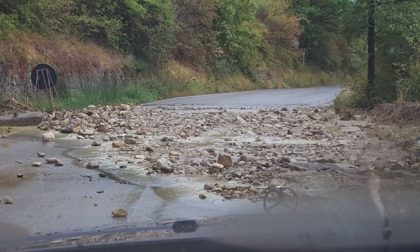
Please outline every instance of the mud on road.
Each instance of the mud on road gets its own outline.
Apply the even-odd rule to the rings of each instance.
[[[334,112],[332,108],[313,108],[238,110],[176,106],[131,106],[122,104],[118,106],[90,106],[82,110],[73,112],[55,111],[38,127],[44,130],[52,129],[61,133],[73,134],[80,139],[91,139],[93,148],[99,148],[108,161],[115,164],[114,171],[118,174],[124,174],[124,169],[135,170],[140,174],[147,176],[165,175],[198,176],[211,176],[219,182],[205,185],[204,189],[209,193],[220,195],[226,199],[244,198],[259,201],[270,185],[284,185],[292,188],[302,194],[310,195],[333,185],[340,187],[352,187],[364,182],[363,176],[372,171],[400,176],[417,176],[420,166],[418,153],[410,151],[392,141],[379,138],[371,134],[383,126],[370,121],[368,117],[359,117],[355,120],[343,121]]]

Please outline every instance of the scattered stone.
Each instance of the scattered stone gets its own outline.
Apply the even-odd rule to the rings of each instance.
[[[171,173],[175,170],[174,169],[171,165],[171,162],[168,160],[164,158],[159,158],[154,166],[154,169],[157,170],[161,171],[163,173]]]
[[[136,154],[135,159],[140,160],[144,160],[147,158],[143,155],[137,155]]]
[[[97,163],[89,162],[86,167],[88,169],[99,169],[100,165]]]
[[[54,166],[64,166],[64,164],[61,160],[57,159],[56,159],[54,164],[56,165]]]
[[[313,113],[309,113],[308,116],[310,119],[315,120],[317,121],[321,119],[321,117],[317,114]]]
[[[171,156],[179,157],[180,155],[180,153],[175,151],[170,151],[169,154]]]
[[[133,145],[137,144],[136,140],[133,138],[126,138],[124,141],[125,144],[129,145]]]
[[[145,146],[145,150],[148,152],[153,152],[154,151],[151,147],[147,146],[146,148]]]
[[[203,200],[207,198],[207,196],[203,194],[199,194],[199,198]]]
[[[331,158],[321,158],[317,160],[316,161],[316,162],[325,164],[326,163],[336,163],[335,160],[334,160]]]
[[[40,162],[33,162],[32,165],[34,167],[41,167],[42,165],[42,163]]]
[[[120,169],[124,169],[127,168],[127,164],[123,164],[119,166]]]
[[[130,110],[132,108],[130,106],[125,104],[121,104],[120,106],[121,110],[126,111]]]
[[[139,130],[138,128],[135,134],[138,135],[146,135],[147,134],[146,130],[140,128]]]
[[[282,157],[280,161],[282,163],[291,163],[291,161],[290,157]]]
[[[102,144],[96,141],[94,141],[91,145],[94,147],[98,147],[102,145]]]
[[[110,141],[110,137],[107,135],[106,135],[102,137],[102,139],[105,143],[106,142]]]
[[[25,163],[23,161],[19,160],[15,160],[15,162],[22,164]]]
[[[47,155],[45,153],[41,152],[37,152],[38,157],[44,157]]]
[[[69,126],[68,127],[64,127],[60,129],[62,130],[60,132],[64,134],[69,134],[73,133],[73,128]]]
[[[214,187],[212,185],[206,184],[204,186],[204,190],[208,191],[212,191]]]
[[[43,134],[42,137],[43,141],[46,142],[54,142],[55,140],[55,136],[53,132],[47,132]]]
[[[97,193],[100,194],[104,193],[104,190],[98,190]]]
[[[173,139],[169,137],[166,137],[166,136],[162,138],[161,141],[164,142],[173,142]]]
[[[222,164],[217,163],[213,163],[208,169],[208,171],[211,175],[212,174],[218,173],[223,171],[224,167],[224,165]]]
[[[9,196],[5,196],[3,200],[4,204],[9,205],[15,204],[14,203],[14,202]]]
[[[113,142],[112,145],[113,148],[121,148],[124,144],[121,142]]]
[[[23,174],[17,174],[17,178],[23,178]]]
[[[44,121],[40,123],[37,127],[42,130],[48,130],[50,126],[48,121]]]
[[[128,215],[128,211],[125,209],[119,209],[112,211],[112,216],[118,218],[126,218]]]
[[[102,173],[99,173],[99,177],[102,178],[106,178],[106,175]]]
[[[217,161],[217,163],[223,165],[223,167],[228,168],[232,166],[232,160],[231,156],[230,156],[226,154],[219,154]]]
[[[47,164],[55,164],[57,162],[57,158],[47,158],[46,161]]]

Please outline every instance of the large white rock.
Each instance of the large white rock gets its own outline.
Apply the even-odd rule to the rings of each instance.
[[[55,140],[55,136],[53,132],[47,132],[43,134],[42,138],[44,142],[54,142]]]

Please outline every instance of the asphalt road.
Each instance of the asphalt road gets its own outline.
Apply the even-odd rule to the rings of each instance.
[[[313,106],[323,106],[331,104],[341,89],[341,86],[335,85],[337,86],[327,86],[308,88],[282,89],[271,89],[239,92],[204,95],[185,97],[176,98],[158,101],[148,105],[177,105],[214,107],[233,108],[243,108],[278,107],[290,107]]]

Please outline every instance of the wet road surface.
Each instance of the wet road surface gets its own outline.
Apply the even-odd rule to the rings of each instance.
[[[182,105],[200,107],[211,107],[234,108],[250,108],[273,107],[289,107],[312,106],[323,106],[331,104],[341,89],[341,87],[337,85],[338,86],[328,86],[308,88],[280,89],[272,89],[251,91],[228,93],[204,95],[176,98],[149,103],[149,105]]]

